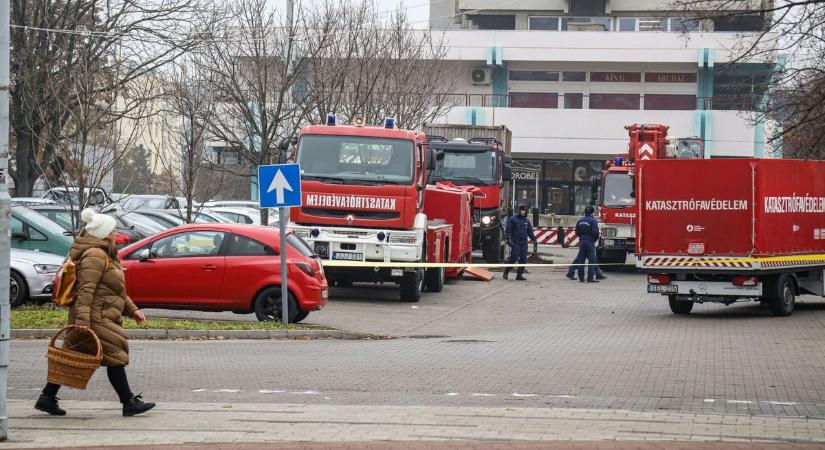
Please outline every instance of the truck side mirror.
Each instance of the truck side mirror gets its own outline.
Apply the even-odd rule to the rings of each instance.
[[[508,182],[512,180],[513,176],[512,175],[512,156],[506,155],[503,158],[503,164],[502,181]]]
[[[427,152],[427,165],[426,170],[431,171],[435,169],[437,164],[437,159],[436,150],[430,147],[428,147]]]

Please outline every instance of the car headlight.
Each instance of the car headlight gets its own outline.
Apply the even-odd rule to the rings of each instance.
[[[33,266],[36,272],[40,274],[52,274],[56,273],[60,270],[61,266],[59,265],[41,264],[37,264]]]
[[[615,237],[617,234],[617,229],[615,228],[610,227],[606,227],[601,230],[602,235],[605,237]]]
[[[481,223],[485,225],[489,225],[492,221],[492,220],[491,216],[483,216],[481,219]]]

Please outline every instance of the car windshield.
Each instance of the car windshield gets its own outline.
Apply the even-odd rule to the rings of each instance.
[[[67,231],[74,231],[79,224],[78,217],[68,210],[52,209],[35,209],[35,211],[41,214],[57,224]]]
[[[156,209],[162,209],[166,207],[167,199],[165,198],[145,198],[133,197],[121,202],[123,209],[129,211],[141,208]]]
[[[632,190],[632,180],[628,174],[609,174],[605,177],[603,196],[603,206],[607,207],[620,208],[630,207],[635,205],[635,199],[631,196]]]
[[[302,179],[314,180],[344,184],[411,184],[413,168],[413,142],[409,140],[384,138],[337,135],[306,135],[300,138],[297,161],[301,164]]]
[[[26,208],[15,208],[14,211],[18,213],[24,220],[36,228],[41,232],[47,232],[71,243],[71,239],[63,233],[67,231],[67,230],[46,217],[36,212]]]
[[[307,243],[301,238],[293,233],[289,233],[291,234],[287,234],[286,239],[290,246],[291,246],[300,252],[303,256],[308,257],[314,257],[315,255],[313,251]]]
[[[429,181],[431,184],[438,181],[451,181],[457,184],[481,184],[490,185],[496,183],[498,166],[496,151],[461,151],[437,150],[436,157],[436,166],[430,173]]]
[[[121,216],[122,219],[143,233],[149,235],[155,234],[165,230],[161,225],[142,215],[133,213],[128,213]]]

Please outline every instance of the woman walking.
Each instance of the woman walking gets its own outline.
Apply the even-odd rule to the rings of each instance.
[[[66,333],[63,346],[83,353],[95,353],[95,342],[83,328],[91,328],[101,340],[103,355],[102,365],[107,367],[107,375],[123,406],[123,416],[131,416],[145,412],[153,408],[156,404],[143,402],[140,395],[132,395],[124,368],[129,362],[127,337],[122,327],[124,311],[141,325],[147,319],[127,295],[124,274],[119,260],[115,243],[116,237],[116,222],[112,217],[87,209],[81,212],[81,219],[85,224],[85,232],[75,240],[70,251],[70,257],[76,264],[77,277],[75,298],[69,310],[69,324],[80,326]],[[65,415],[66,411],[59,407],[56,395],[61,386],[53,383],[47,383],[35,405],[36,409],[52,415]]]

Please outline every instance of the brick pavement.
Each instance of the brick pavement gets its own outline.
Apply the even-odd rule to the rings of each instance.
[[[151,412],[136,418],[123,418],[118,405],[110,402],[65,402],[70,415],[57,419],[32,410],[30,402],[14,400],[9,403],[10,448],[34,448],[43,447],[228,443],[438,441],[464,440],[497,442],[504,441],[644,441],[825,443],[825,419],[734,415],[698,414],[592,409],[504,407],[376,406],[299,404],[197,403],[164,403]]]
[[[477,441],[429,441],[395,442],[381,441],[383,442],[322,442],[231,444],[226,443],[187,445],[176,445],[128,446],[118,447],[119,450],[196,450],[200,449],[213,450],[382,450],[553,450],[813,450],[825,448],[825,444],[750,443],[711,442],[695,443],[656,441],[626,441],[622,442],[606,441],[567,442],[551,441],[534,442],[514,441],[481,442]],[[91,450],[111,447],[86,447]]]

